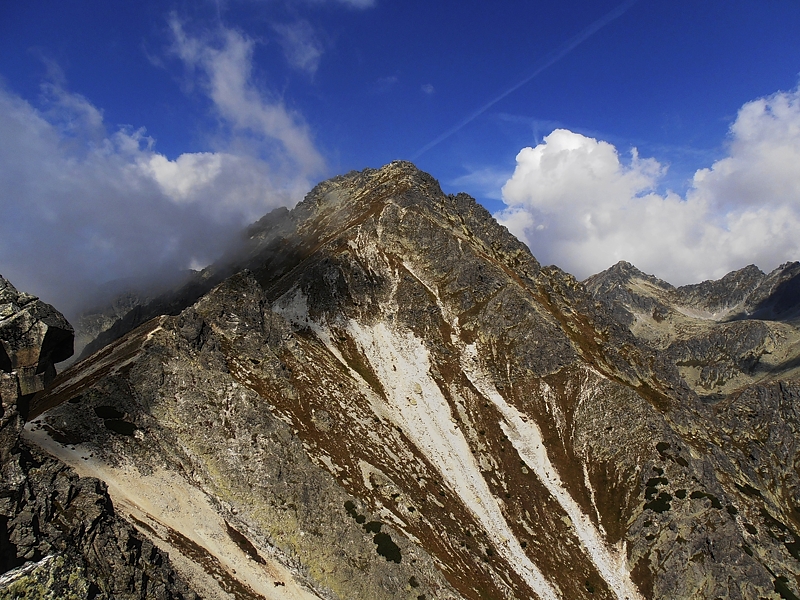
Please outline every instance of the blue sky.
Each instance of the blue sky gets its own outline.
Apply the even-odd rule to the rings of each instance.
[[[800,257],[800,118],[800,3],[796,0],[569,2],[429,2],[380,0],[48,1],[0,4],[0,168],[0,274],[51,301],[75,302],[67,290],[109,279],[206,264],[238,227],[278,205],[292,205],[318,180],[348,171],[408,158],[437,178],[447,192],[467,191],[481,201],[545,263],[555,263],[582,278],[622,258],[677,284],[713,277],[754,262],[766,270]]]

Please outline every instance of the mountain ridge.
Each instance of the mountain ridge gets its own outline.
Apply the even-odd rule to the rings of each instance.
[[[670,362],[678,366],[683,378],[701,395],[716,397],[749,383],[781,376],[795,378],[799,375],[794,357],[800,349],[797,331],[800,305],[800,262],[782,264],[767,275],[753,265],[732,272],[718,280],[677,287],[645,274],[627,263],[619,264],[584,281],[588,290],[642,341],[663,352]]]
[[[769,337],[789,333],[793,325],[749,320],[719,326],[753,328],[753,343],[732,352],[726,343],[749,337],[712,325],[679,313],[662,295],[671,289],[622,264],[611,275],[647,282],[647,289],[619,290],[600,277],[585,285],[556,267],[545,267],[467,194],[445,195],[434,179],[407,162],[394,162],[381,169],[353,172],[319,184],[295,210],[269,215],[249,228],[244,248],[234,260],[200,274],[208,291],[173,296],[173,309],[131,330],[58,376],[51,386],[33,399],[24,437],[77,469],[109,481],[112,500],[169,556],[189,584],[222,598],[227,592],[204,577],[196,557],[175,541],[189,507],[158,500],[158,483],[167,479],[210,516],[205,534],[192,533],[191,542],[213,557],[244,597],[395,598],[755,598],[796,593],[799,498],[796,440],[798,383],[776,379],[790,368],[755,379],[748,372],[769,359],[747,354]],[[721,347],[737,372],[713,400],[686,355],[724,371],[716,350]],[[670,328],[654,336],[657,304]],[[234,540],[227,557],[211,540]],[[635,326],[639,314],[649,315],[648,329]],[[263,580],[264,569],[282,573],[281,579]],[[768,426],[780,414],[780,427]]]

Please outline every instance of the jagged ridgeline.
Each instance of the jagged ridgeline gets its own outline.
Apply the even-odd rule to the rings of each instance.
[[[169,569],[158,591],[164,598],[193,593],[208,598],[441,599],[572,598],[797,598],[800,593],[800,491],[798,474],[797,265],[786,265],[775,275],[746,270],[731,280],[678,289],[621,264],[582,284],[555,267],[544,267],[467,194],[445,195],[435,180],[404,161],[322,182],[294,210],[273,213],[249,228],[244,247],[184,285],[129,313],[93,345],[94,351],[33,397],[19,444],[57,464],[76,481],[104,480],[115,518]],[[12,523],[26,506],[7,513],[2,549],[12,568],[29,557],[28,569],[44,569],[75,545],[68,543],[27,556]],[[109,595],[97,575],[91,584],[109,597],[147,597],[141,585]],[[23,579],[15,570],[0,583],[0,596]],[[22,480],[37,469],[20,467]]]

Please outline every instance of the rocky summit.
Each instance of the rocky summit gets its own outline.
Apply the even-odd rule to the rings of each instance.
[[[751,266],[716,281],[677,289],[622,263],[582,283],[555,267],[545,267],[467,194],[445,195],[433,178],[403,161],[321,182],[294,210],[274,212],[249,228],[238,250],[180,287],[132,310],[97,339],[90,354],[50,381],[50,361],[32,370],[45,389],[29,386],[27,407],[4,426],[2,512],[0,597],[312,599],[488,599],[799,598],[800,594],[800,412],[799,265],[791,263],[768,275]],[[59,361],[69,328],[53,311],[39,318],[38,350],[24,351],[4,326],[26,303],[11,299],[0,317],[3,381],[29,381],[33,354]],[[4,382],[3,410],[14,412],[21,386],[7,399]]]

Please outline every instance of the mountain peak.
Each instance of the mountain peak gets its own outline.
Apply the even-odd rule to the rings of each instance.
[[[557,268],[542,268],[525,247],[466,194],[446,195],[432,177],[400,161],[323,181],[293,210],[273,213],[248,230],[244,252],[212,267],[169,300],[140,308],[138,327],[64,372],[36,401],[25,435],[84,474],[115,482],[113,504],[171,550],[195,583],[209,553],[222,568],[203,584],[214,587],[208,597],[224,597],[225,589],[270,590],[270,596],[343,599],[628,598],[733,597],[746,581],[755,597],[769,595],[795,567],[795,503],[788,501],[799,485],[793,461],[782,459],[795,438],[797,385],[774,384],[763,372],[794,367],[779,337],[791,327],[753,322],[721,324],[676,304],[676,289],[622,261],[583,286]],[[680,343],[656,350],[639,334],[643,323],[659,335],[674,324]],[[751,432],[771,431],[749,447],[742,417],[759,420]],[[773,279],[776,287],[792,292],[786,273]],[[309,594],[271,594],[283,585]]]
[[[373,202],[399,197],[410,190],[415,190],[418,199],[443,194],[437,180],[408,161],[396,160],[376,169],[366,168],[360,171],[354,171],[328,179],[316,185],[294,211],[303,216],[313,207],[318,209],[327,205],[337,207],[343,193],[347,195],[350,202],[367,200]]]
[[[242,269],[250,269],[264,287],[280,286],[284,276],[326,246],[344,243],[357,231],[370,227],[376,228],[375,232],[388,230],[402,223],[409,238],[419,238],[420,243],[428,245],[432,241],[421,239],[435,231],[444,231],[501,262],[511,261],[518,276],[533,282],[541,268],[526,246],[495,220],[487,210],[468,194],[445,195],[437,180],[408,161],[395,161],[377,169],[369,168],[334,177],[317,184],[293,210],[281,208],[269,213],[245,230],[241,246],[182,285],[132,310],[85,348],[82,357],[87,356],[135,327],[160,314],[176,314],[193,303],[227,277]]]
[[[674,288],[671,284],[660,279],[653,275],[645,273],[629,262],[622,260],[607,269],[584,280],[584,285],[593,290],[606,289],[610,289],[624,283],[629,283],[636,279],[647,282],[659,288],[666,290]]]

